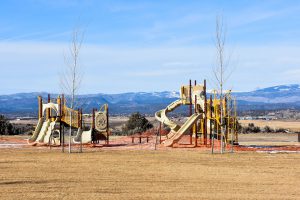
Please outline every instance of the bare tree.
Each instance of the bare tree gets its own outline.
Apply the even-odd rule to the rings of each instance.
[[[68,53],[66,54],[64,53],[65,70],[62,75],[60,80],[63,93],[67,95],[69,100],[68,103],[69,108],[73,109],[77,107],[78,103],[76,98],[78,94],[82,79],[83,72],[82,71],[82,67],[80,63],[80,53],[84,37],[84,33],[81,29],[75,28],[72,33],[72,36],[69,48],[68,49]],[[69,153],[71,153],[71,144],[72,122],[72,113],[70,110],[70,121],[69,144]]]
[[[228,66],[230,59],[230,57],[226,54],[225,50],[226,38],[226,28],[224,25],[223,20],[223,16],[221,15],[217,15],[216,20],[215,38],[216,58],[215,57],[216,62],[214,67],[213,68],[213,74],[216,82],[217,88],[217,92],[220,99],[220,109],[221,139],[221,153],[223,153],[224,147],[224,142],[225,130],[223,126],[224,125],[223,112],[223,106],[222,102],[224,98],[224,90],[223,92],[225,82],[226,82],[230,75],[230,73],[228,73]],[[212,153],[213,151],[214,146],[212,144]]]

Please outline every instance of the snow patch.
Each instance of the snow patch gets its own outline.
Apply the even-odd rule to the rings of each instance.
[[[280,89],[278,90],[280,91],[290,91],[290,88],[282,88]]]

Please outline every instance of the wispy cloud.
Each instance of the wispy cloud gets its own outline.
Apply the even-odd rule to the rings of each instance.
[[[236,12],[230,16],[229,16],[231,28],[236,28],[254,23],[257,23],[263,21],[269,20],[273,18],[280,17],[286,17],[291,14],[300,12],[300,6],[294,6],[296,5],[290,6],[286,6],[288,7],[281,6],[277,8],[270,8],[270,3],[265,6],[264,6],[260,4],[260,6],[254,5]]]
[[[143,1],[139,2],[131,3],[126,1],[126,3],[124,2],[113,2],[104,6],[111,12],[117,12],[140,11],[148,7],[149,5],[149,3],[141,2]]]
[[[19,41],[39,41],[51,39],[55,39],[59,37],[65,37],[70,36],[72,31],[58,32],[60,33],[48,31],[41,31],[37,32],[34,32],[21,35],[17,35],[9,37],[0,38],[0,42]]]

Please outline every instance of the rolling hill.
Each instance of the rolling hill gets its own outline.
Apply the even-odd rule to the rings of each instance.
[[[78,98],[85,112],[90,113],[92,108],[99,108],[99,105],[105,103],[109,104],[111,114],[120,115],[126,115],[138,111],[146,114],[153,115],[157,110],[161,109],[179,97],[179,92],[173,92],[166,91],[162,92],[145,92],[113,94],[98,94],[80,95]],[[249,92],[236,92],[232,94],[238,99],[238,110],[267,110],[290,109],[300,109],[300,85],[296,84],[291,85],[282,85],[260,89]],[[37,110],[37,96],[41,96],[46,100],[47,96],[47,92],[33,92],[31,93],[20,93],[8,95],[0,95],[0,113],[13,116],[36,116]],[[51,94],[51,97],[57,97],[59,94]]]

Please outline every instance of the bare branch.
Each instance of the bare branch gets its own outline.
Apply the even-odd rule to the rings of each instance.
[[[61,87],[62,90],[66,95],[69,99],[69,107],[73,109],[79,104],[76,102],[76,98],[78,94],[81,84],[83,75],[81,73],[80,57],[80,53],[82,45],[84,38],[84,32],[77,28],[75,28],[72,33],[72,37],[69,45],[67,55],[65,52],[64,55],[64,62],[66,67],[61,75],[60,82]]]

